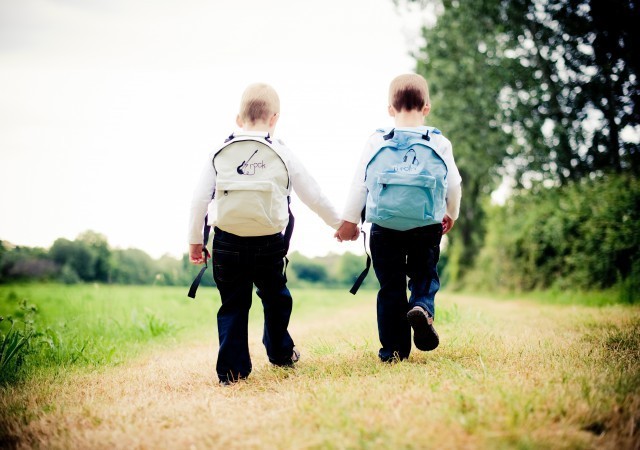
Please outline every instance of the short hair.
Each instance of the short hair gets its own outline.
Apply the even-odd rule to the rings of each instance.
[[[279,97],[274,88],[267,84],[263,83],[256,83],[248,86],[242,95],[240,109],[240,116],[242,120],[251,123],[255,123],[259,121],[267,122],[273,114],[279,113],[280,107]]]
[[[421,110],[424,106],[429,105],[430,101],[427,81],[424,77],[418,74],[403,74],[393,79],[389,88],[389,104],[393,106],[397,112],[404,110],[410,111],[413,110]]]

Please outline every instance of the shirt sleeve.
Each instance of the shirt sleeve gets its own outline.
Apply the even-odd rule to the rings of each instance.
[[[208,206],[212,198],[215,186],[216,174],[212,162],[213,152],[209,156],[196,184],[191,203],[188,230],[188,244],[199,244],[203,242],[203,238],[204,220],[206,216]]]
[[[461,187],[462,179],[454,159],[451,142],[449,140],[445,140],[443,147],[442,155],[448,170],[447,177],[447,192],[446,196],[447,210],[447,215],[456,221],[459,216],[459,214],[462,191]]]
[[[349,191],[341,219],[354,223],[359,223],[361,219],[362,211],[366,205],[367,189],[365,182],[366,168],[369,161],[376,146],[376,141],[380,139],[379,135],[374,134],[367,142],[361,154],[360,160],[357,165]]]
[[[295,155],[289,149],[285,147],[288,156],[291,184],[294,191],[301,201],[322,219],[328,225],[334,229],[338,229],[342,222],[336,210],[329,200],[323,193],[319,185]]]
[[[446,138],[442,147],[442,151],[441,155],[447,167],[447,180],[448,186],[454,187],[460,185],[462,181],[462,179],[454,159],[452,147],[451,142]]]
[[[454,186],[448,186],[447,190],[446,201],[446,208],[447,214],[452,220],[457,220],[459,216],[461,197],[462,193],[461,184],[458,184]]]

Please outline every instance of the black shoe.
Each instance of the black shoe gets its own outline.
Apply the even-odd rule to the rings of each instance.
[[[298,362],[300,358],[301,354],[300,353],[295,346],[294,348],[293,346],[293,350],[291,359],[291,363],[292,365]]]
[[[296,347],[293,347],[292,354],[290,358],[284,362],[281,362],[277,363],[272,360],[270,360],[275,366],[282,367],[293,367],[293,365],[299,361],[301,355],[299,351],[298,351]]]
[[[224,378],[221,376],[219,376],[219,385],[222,386],[230,386],[242,381],[246,380],[248,375],[246,376],[241,375],[240,377],[234,378],[230,376]]]
[[[394,352],[393,355],[389,356],[383,356],[379,353],[378,355],[381,362],[390,364],[400,362],[405,360],[408,359],[408,356],[400,356],[398,352]]]
[[[423,308],[416,306],[407,313],[407,318],[414,332],[414,343],[419,350],[426,351],[431,351],[438,347],[439,343],[439,338],[433,326],[433,319]]]

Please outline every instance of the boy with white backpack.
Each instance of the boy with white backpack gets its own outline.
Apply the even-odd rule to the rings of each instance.
[[[458,216],[461,196],[461,178],[453,157],[451,143],[436,128],[424,126],[424,120],[431,110],[427,81],[417,73],[397,76],[391,83],[389,91],[389,113],[395,120],[395,128],[377,130],[368,140],[357,168],[343,214],[344,223],[334,235],[339,241],[352,240],[358,236],[358,223],[364,211],[364,220],[372,223],[370,241],[371,259],[380,287],[377,298],[377,313],[379,336],[382,346],[378,354],[383,362],[407,359],[411,350],[411,328],[414,333],[414,343],[419,350],[431,351],[439,345],[439,338],[433,326],[435,311],[435,295],[440,286],[437,269],[441,236],[451,230]],[[369,261],[367,267],[350,292],[355,294],[368,269]],[[407,277],[411,297],[407,299]]]
[[[205,237],[208,233],[208,226],[212,226],[214,233],[212,248],[213,272],[222,303],[217,315],[219,347],[216,369],[220,384],[229,384],[248,377],[252,369],[248,345],[248,318],[254,283],[264,308],[264,327],[263,340],[270,363],[279,366],[289,366],[298,361],[300,355],[287,329],[292,309],[292,297],[286,285],[285,262],[293,225],[293,216],[289,209],[290,194],[293,188],[299,198],[328,225],[337,230],[341,222],[339,215],[321,191],[317,183],[291,151],[279,140],[273,138],[280,111],[279,97],[271,86],[259,83],[250,85],[244,92],[236,121],[241,130],[229,136],[225,143],[209,154],[205,167],[196,186],[191,205],[189,232],[189,247],[190,261],[195,264],[206,264],[208,254]],[[203,222],[206,216],[207,220],[203,234]],[[189,296],[196,296],[194,287]]]

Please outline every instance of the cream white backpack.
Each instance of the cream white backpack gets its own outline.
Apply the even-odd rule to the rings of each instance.
[[[255,136],[231,135],[220,149],[214,155],[212,162],[216,175],[216,182],[214,194],[208,210],[208,224],[238,236],[261,236],[275,234],[284,230],[289,220],[289,204],[290,183],[289,172],[282,156],[274,146],[268,135],[264,138]]]

